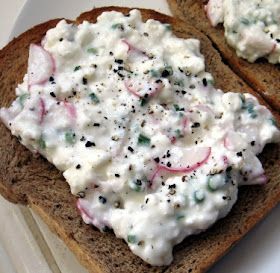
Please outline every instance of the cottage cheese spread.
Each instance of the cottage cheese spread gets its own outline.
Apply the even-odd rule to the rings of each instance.
[[[248,60],[249,62],[253,62],[262,57],[267,58],[270,63],[280,63],[280,0],[210,0],[206,7],[207,14],[212,25],[215,26],[219,23],[224,23],[226,41],[235,49],[238,56]]]
[[[226,93],[214,88],[211,75],[205,72],[204,58],[199,51],[199,41],[194,39],[179,39],[172,34],[169,26],[154,20],[142,21],[140,12],[134,9],[126,16],[118,12],[106,12],[99,16],[96,25],[85,22],[77,26],[62,21],[54,28],[48,31],[40,46],[31,44],[30,51],[28,73],[16,90],[17,98],[10,107],[1,109],[2,120],[21,143],[34,152],[39,152],[62,171],[74,194],[79,196],[77,205],[85,222],[94,225],[101,230],[112,228],[117,237],[124,239],[134,253],[152,265],[166,265],[172,262],[172,248],[187,236],[201,232],[228,213],[237,199],[238,185],[263,184],[266,180],[263,168],[257,157],[267,143],[279,140],[279,132],[271,113],[250,94]]]

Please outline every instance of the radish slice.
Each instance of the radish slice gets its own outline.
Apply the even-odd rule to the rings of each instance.
[[[214,27],[223,22],[223,0],[209,0],[206,6],[205,5],[205,9],[208,19],[209,19],[212,26]]]
[[[246,148],[246,141],[237,133],[233,131],[227,133],[223,141],[224,147],[229,150],[232,151],[239,151]]]
[[[135,53],[139,55],[143,55],[143,56],[148,58],[148,55],[143,51],[139,49],[134,46],[129,42],[127,40],[123,39],[122,42],[128,46],[128,51],[126,52],[131,53],[129,52],[134,53]]]
[[[162,82],[154,82],[152,83],[139,81],[135,80],[136,81],[129,80],[125,80],[124,82],[125,88],[126,88],[128,92],[132,93],[133,95],[139,98],[147,97],[151,97],[156,95],[158,93],[163,89],[163,85]]]
[[[44,118],[46,114],[46,109],[44,100],[41,98],[39,100],[39,123],[42,124],[44,120]]]
[[[29,86],[37,84],[42,84],[46,82],[49,78],[55,71],[55,62],[52,56],[42,47],[38,45],[32,44],[31,43],[29,51],[28,68],[28,84]]]
[[[86,200],[78,199],[76,205],[78,209],[79,210],[82,217],[85,222],[85,223],[94,225],[95,226],[99,229],[101,230],[106,226],[110,227],[108,223],[105,223],[105,221],[101,221],[98,219],[94,217],[90,214],[86,204],[87,202]]]
[[[72,120],[75,120],[77,116],[77,114],[75,106],[73,104],[66,101],[64,101],[63,104],[66,109],[67,110],[69,115]]]
[[[198,147],[190,149],[187,148],[175,147],[169,150],[170,157],[166,157],[165,159],[160,162],[159,166],[161,170],[164,170],[173,173],[179,173],[177,172],[186,173],[191,172],[195,170],[200,167],[207,162],[209,157],[211,153],[211,148],[209,147]]]

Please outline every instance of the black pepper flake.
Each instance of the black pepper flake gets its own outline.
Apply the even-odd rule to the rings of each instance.
[[[55,98],[56,96],[57,95],[53,92],[50,92],[50,95]]]
[[[130,146],[128,146],[128,150],[132,153],[134,152],[134,149]]]
[[[204,78],[203,77],[202,82],[205,87],[207,86],[207,82],[206,78]]]
[[[117,173],[116,172],[115,177],[119,178],[120,176],[121,175]]]
[[[103,204],[104,204],[108,201],[107,200],[105,197],[101,196],[99,196],[99,202]]]
[[[88,81],[87,78],[83,77],[82,80],[83,85],[87,85]]]
[[[168,189],[172,189],[176,188],[176,184],[171,184],[173,185],[169,185],[168,188]]]
[[[115,59],[115,62],[119,64],[123,64],[123,60],[119,59]]]
[[[280,39],[278,37],[276,40],[277,43],[280,43]]]
[[[157,163],[161,162],[160,161],[159,157],[155,157],[157,158],[154,158],[154,161]]]
[[[169,162],[167,162],[167,167],[171,167],[173,165]]]
[[[200,127],[200,123],[198,122],[194,122],[192,126],[190,127],[192,128],[196,128]]]
[[[147,204],[149,200],[149,198],[147,198],[145,202]]]
[[[85,143],[85,147],[89,148],[88,147],[96,146],[94,142],[88,141]]]
[[[63,40],[63,38],[60,38],[59,41],[62,42]]]
[[[76,169],[80,169],[81,167],[81,165],[79,163],[77,166],[76,164]]]
[[[251,141],[251,146],[254,146],[255,145],[255,141]]]
[[[112,53],[110,50],[109,55],[113,56],[113,51]]]
[[[96,127],[100,127],[100,123],[94,123],[93,126]]]
[[[182,176],[182,182],[185,182],[187,177],[188,176]]]
[[[170,76],[170,72],[167,70],[163,70],[161,76],[164,78],[168,78],[166,77]]]
[[[52,75],[49,79],[50,82],[54,82],[54,77]]]
[[[242,152],[238,152],[235,154],[239,157],[242,157]]]
[[[85,141],[85,137],[83,135],[80,139],[80,141]]]

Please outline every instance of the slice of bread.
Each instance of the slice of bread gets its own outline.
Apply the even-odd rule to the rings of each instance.
[[[83,265],[92,273],[145,272],[185,272],[199,273],[206,270],[223,255],[280,201],[280,178],[279,165],[280,145],[268,145],[261,156],[269,181],[266,186],[241,187],[239,195],[239,200],[229,215],[217,223],[209,230],[199,235],[187,238],[174,249],[174,262],[168,267],[152,267],[133,254],[122,240],[116,238],[111,232],[102,233],[93,227],[85,224],[76,209],[76,199],[70,192],[69,186],[57,169],[41,157],[35,157],[14,138],[1,122],[0,127],[0,153],[1,157],[0,166],[0,191],[2,195],[12,202],[28,205],[39,214],[52,230],[58,234],[75,254]],[[27,67],[29,43],[39,43],[47,30],[55,26],[59,20],[53,20],[32,28],[15,39],[0,51],[0,107],[8,106],[15,97],[15,88],[22,79]],[[185,24],[181,21],[151,10],[142,10],[143,20],[153,18],[172,25],[174,33],[179,37],[186,38],[197,38],[201,40],[201,50],[205,57],[208,71],[212,73],[216,81],[216,86],[224,90],[234,90],[256,94],[244,81],[237,76],[223,63],[219,54],[212,46],[207,37],[189,25]],[[126,13],[130,10],[126,8],[109,7],[96,9],[82,14],[74,23],[79,23],[85,20],[95,22],[97,17],[104,11],[115,10]],[[279,125],[280,119],[276,112],[275,116]],[[261,97],[259,97],[260,103],[265,104]]]
[[[254,89],[261,94],[268,103],[277,110],[280,111],[280,83],[279,79],[280,73],[280,65],[270,64],[264,59],[259,59],[254,63],[250,63],[245,60],[240,58],[236,55],[235,50],[228,45],[225,39],[223,26],[219,25],[216,27],[212,27],[208,19],[204,10],[204,5],[209,1],[205,0],[168,0],[169,5],[174,15],[178,17],[197,28],[197,29],[201,31],[212,41],[212,45],[221,53],[224,63],[228,64],[233,70],[238,75],[242,78]]]

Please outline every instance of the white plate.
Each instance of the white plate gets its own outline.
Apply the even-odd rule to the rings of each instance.
[[[263,221],[235,246],[233,250],[223,258],[208,273],[280,273],[280,267],[280,206],[279,206]],[[74,18],[82,12],[90,9],[94,6],[99,7],[99,6],[114,5],[135,7],[152,8],[167,14],[171,14],[165,0],[159,0],[155,1],[147,0],[138,1],[136,0],[110,1],[94,0],[96,1],[84,0],[47,0],[28,0],[24,6],[20,14],[17,19],[10,37],[16,36],[25,30],[36,24],[52,18],[61,17],[70,18]]]

